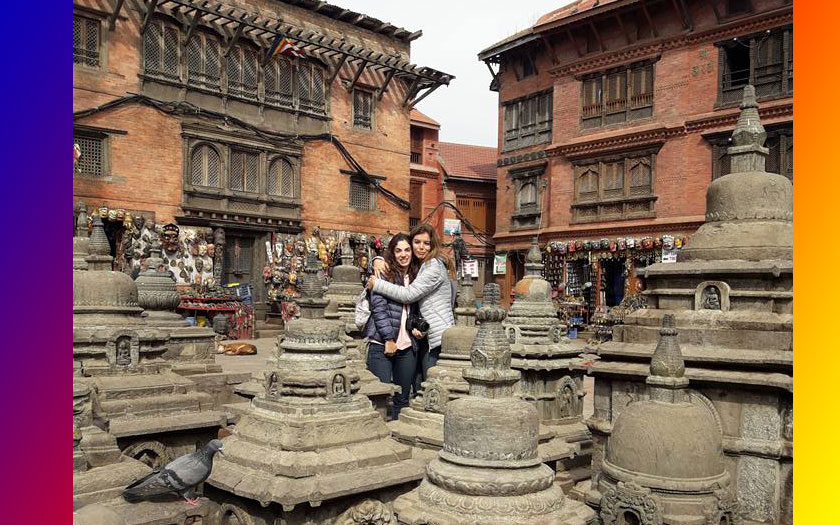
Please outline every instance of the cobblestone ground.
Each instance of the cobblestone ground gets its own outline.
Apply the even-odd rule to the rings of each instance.
[[[276,338],[264,338],[262,339],[245,340],[237,341],[254,344],[257,348],[257,354],[250,356],[228,356],[221,354],[216,357],[217,363],[221,365],[226,372],[242,373],[243,372],[261,374],[268,359],[274,351]],[[586,377],[584,381],[584,389],[586,393],[584,400],[584,418],[587,418],[593,414],[594,380],[592,377]],[[585,344],[582,339],[573,340],[573,344],[580,345],[581,350]]]

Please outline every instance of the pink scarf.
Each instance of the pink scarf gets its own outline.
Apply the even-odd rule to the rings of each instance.
[[[407,318],[410,306],[411,305],[404,305],[402,312],[398,337],[396,341],[396,346],[397,350],[402,350],[411,347],[412,343],[406,328]],[[410,284],[407,273],[404,277],[404,285],[407,286]]]

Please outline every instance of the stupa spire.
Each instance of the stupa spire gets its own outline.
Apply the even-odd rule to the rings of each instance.
[[[685,376],[685,365],[678,339],[678,332],[676,328],[675,318],[673,314],[664,314],[663,319],[663,325],[659,332],[660,338],[651,360],[650,369],[650,374],[646,380],[647,384],[651,386],[651,399],[674,402],[684,399],[682,395],[677,395],[674,391],[685,388],[690,381]]]
[[[104,230],[104,226],[100,217],[94,215],[93,222],[93,229],[90,237],[89,250],[89,254],[85,259],[88,264],[88,269],[93,271],[100,270],[112,270],[112,264],[113,258],[110,254],[110,245]]]
[[[525,271],[525,276],[541,277],[544,266],[542,262],[542,255],[539,246],[537,237],[533,236],[531,246],[526,256]]]
[[[770,150],[763,146],[767,135],[759,117],[758,106],[755,96],[755,88],[751,85],[745,85],[740,106],[741,111],[732,136],[733,145],[727,151],[730,156],[732,173],[749,172],[756,171],[761,172],[765,171],[765,160]]]

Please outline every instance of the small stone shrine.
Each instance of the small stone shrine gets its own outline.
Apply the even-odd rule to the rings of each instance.
[[[723,453],[721,424],[706,407],[691,401],[681,353],[673,314],[665,314],[660,339],[650,363],[650,374],[646,380],[650,399],[633,402],[626,406],[616,420],[607,444],[598,487],[601,498],[597,505],[603,525],[627,524],[654,525],[680,525],[688,523],[719,525],[729,525],[737,522],[737,507],[731,489],[730,474],[726,471]]]
[[[708,190],[706,220],[681,252],[676,263],[650,265],[646,270],[648,308],[629,313],[623,325],[615,326],[613,341],[603,343],[593,350],[601,358],[584,367],[595,377],[594,415],[588,422],[594,437],[592,490],[587,494],[587,501],[596,506],[605,500],[602,479],[609,474],[605,449],[609,455],[619,428],[634,419],[623,414],[638,402],[654,395],[646,373],[664,317],[672,314],[685,365],[685,375],[694,387],[682,396],[709,413],[721,430],[725,467],[733,483],[740,514],[745,523],[792,524],[793,407],[793,346],[792,183],[784,176],[765,172],[765,131],[760,121],[753,86],[746,86],[730,149],[731,173],[713,180]],[[689,455],[686,443],[709,446],[682,433],[667,442],[647,430],[642,437]],[[662,458],[676,453],[657,451]]]
[[[410,405],[401,411],[399,419],[389,424],[395,439],[421,449],[439,450],[443,445],[443,413],[448,402],[468,394],[470,385],[463,379],[463,371],[470,366],[470,351],[478,329],[475,323],[475,296],[473,290],[473,279],[469,276],[463,276],[460,281],[460,286],[455,311],[455,325],[444,331],[441,343],[441,350],[438,362],[428,370],[428,379],[422,385],[422,393],[410,401]]]
[[[156,467],[175,457],[195,450],[196,442],[207,441],[215,436],[218,427],[227,423],[226,416],[215,409],[210,395],[196,391],[195,383],[172,372],[170,363],[161,357],[167,351],[168,334],[158,329],[149,327],[138,304],[138,292],[134,281],[125,273],[111,271],[110,249],[100,217],[95,217],[89,245],[88,270],[75,270],[73,276],[73,347],[74,379],[80,392],[87,386],[90,390],[93,418],[100,430],[114,437],[123,453]],[[97,464],[99,451],[92,451],[91,464]],[[84,452],[86,443],[84,438],[81,445]],[[98,432],[91,430],[92,436],[99,436]]]
[[[175,281],[169,269],[159,270],[163,263],[160,243],[156,241],[151,244],[150,255],[147,259],[148,269],[140,273],[135,280],[138,290],[138,303],[144,309],[147,325],[169,333],[168,351],[163,356],[172,361],[172,371],[182,375],[217,373],[222,371],[221,366],[215,363],[215,332],[209,328],[190,326],[186,319],[175,311],[180,301],[180,295],[177,291]]]
[[[89,245],[88,217],[85,202],[80,202],[77,209],[79,209],[76,220],[76,231],[73,240],[73,270],[87,270],[87,263],[85,259],[88,255]]]
[[[347,366],[360,376],[360,392],[368,397],[383,417],[387,418],[388,408],[388,401],[399,389],[397,385],[383,383],[367,369],[362,343],[365,335],[355,326],[355,309],[356,301],[364,289],[361,279],[361,269],[352,264],[353,254],[347,237],[340,246],[340,257],[341,263],[333,268],[330,283],[325,296],[330,301],[323,316],[327,319],[343,321],[346,330],[342,336],[346,349]]]
[[[470,386],[468,394],[446,404],[444,423],[444,445],[438,457],[427,466],[426,475],[418,488],[396,499],[394,508],[400,523],[414,525],[433,523],[440,525],[490,524],[494,525],[527,523],[581,525],[598,523],[594,512],[582,503],[568,499],[555,481],[555,472],[541,462],[537,449],[539,420],[534,405],[516,397],[514,387],[521,374],[511,368],[511,355],[508,341],[501,323],[505,317],[505,311],[498,306],[500,286],[488,283],[485,288],[485,305],[476,312],[480,326],[471,350],[471,366],[462,373]]]
[[[551,299],[552,286],[542,276],[543,265],[540,252],[536,236],[526,257],[525,276],[514,287],[516,298],[510,309],[504,325],[511,342],[512,368],[522,373],[517,393],[524,399],[534,404],[537,409],[541,425],[557,437],[542,444],[540,453],[544,461],[556,466],[559,480],[567,492],[576,483],[589,478],[592,440],[589,430],[583,422],[583,372],[570,364],[578,360],[580,349],[571,345],[563,335],[564,327],[558,318]]]
[[[359,393],[359,376],[347,366],[343,341],[344,323],[323,319],[326,304],[319,260],[310,253],[299,288],[301,317],[287,323],[276,362],[264,371],[264,391],[253,399],[249,408],[240,418],[232,436],[224,439],[225,456],[216,459],[209,483],[213,488],[212,497],[222,503],[222,513],[233,523],[260,525],[283,523],[331,524],[353,504],[381,507],[382,502],[358,502],[364,497],[386,498],[400,487],[403,492],[422,477],[424,463],[412,459],[411,448],[391,439],[388,428],[367,397]]]

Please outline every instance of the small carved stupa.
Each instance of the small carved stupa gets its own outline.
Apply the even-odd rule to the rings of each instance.
[[[514,386],[520,374],[510,368],[510,347],[501,324],[506,314],[498,305],[499,285],[489,283],[485,288],[485,305],[476,312],[480,326],[471,351],[471,367],[464,371],[464,376],[470,386],[470,394],[447,404],[444,425],[444,445],[438,457],[430,463],[420,487],[396,500],[393,506],[401,523],[415,525],[424,523],[449,524],[513,524],[530,523],[582,525],[596,522],[595,513],[581,503],[567,499],[555,481],[555,473],[541,462],[537,449],[539,420],[533,405],[514,396]]]
[[[254,398],[249,409],[241,416],[233,435],[224,440],[225,458],[217,458],[209,483],[220,490],[239,497],[239,509],[248,506],[248,500],[268,505],[273,502],[281,505],[285,513],[304,513],[326,501],[419,479],[422,475],[423,463],[412,460],[410,448],[391,439],[388,428],[367,397],[359,393],[359,375],[348,367],[343,350],[344,323],[322,318],[328,302],[324,297],[324,283],[318,258],[309,254],[300,286],[300,318],[288,322],[276,361],[264,371],[264,392]]]
[[[463,377],[463,371],[470,366],[470,351],[478,330],[475,321],[476,312],[473,277],[466,275],[461,278],[455,313],[456,324],[444,331],[441,342],[441,350],[438,362],[428,370],[428,378],[422,385],[421,394],[411,400],[410,406],[401,410],[399,420],[390,424],[395,439],[420,448],[440,449],[443,445],[443,413],[448,402],[469,393],[469,385]]]
[[[73,270],[87,270],[87,263],[85,260],[89,252],[89,246],[88,217],[85,202],[80,202],[78,206],[78,213],[76,221],[76,233],[73,239]]]
[[[215,334],[212,329],[194,326],[190,326],[186,319],[175,311],[180,302],[180,295],[177,291],[175,281],[168,269],[161,269],[163,262],[160,243],[156,240],[151,244],[150,256],[147,260],[148,268],[135,279],[138,290],[138,303],[144,310],[147,324],[168,333],[170,337],[167,351],[164,357],[172,361],[173,371],[183,375],[222,372],[221,366],[215,363]]]
[[[377,410],[386,418],[388,399],[400,389],[395,385],[379,381],[377,377],[367,369],[362,344],[364,336],[362,332],[355,324],[355,307],[357,299],[364,289],[361,280],[361,269],[353,264],[353,253],[349,243],[349,239],[345,238],[340,246],[341,254],[341,264],[333,268],[330,283],[325,296],[330,301],[324,315],[325,319],[341,320],[344,324],[345,332],[342,336],[346,349],[347,366],[360,376],[360,392],[370,398]]]
[[[604,525],[629,523],[675,525],[686,523],[732,524],[737,517],[735,501],[730,489],[730,476],[725,467],[720,424],[709,409],[690,400],[684,363],[677,337],[674,316],[667,313],[664,317],[659,342],[650,363],[650,374],[647,378],[650,399],[632,403],[625,407],[613,425],[599,479],[600,517]]]
[[[576,483],[589,478],[590,451],[592,440],[590,431],[583,422],[584,372],[569,366],[579,357],[580,349],[574,346],[562,335],[564,327],[558,318],[552,300],[552,286],[542,275],[544,266],[536,236],[534,237],[526,258],[525,275],[514,287],[516,297],[504,325],[511,341],[512,368],[521,372],[522,378],[518,385],[518,393],[524,399],[533,403],[537,409],[541,425],[540,456],[555,468],[566,492]]]

